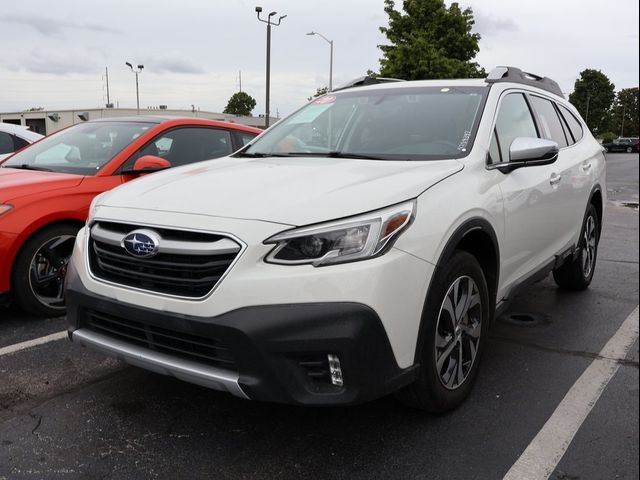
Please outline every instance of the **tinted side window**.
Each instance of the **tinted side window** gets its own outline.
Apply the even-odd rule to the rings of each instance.
[[[523,94],[508,94],[500,104],[494,136],[496,134],[502,161],[505,162],[509,160],[509,148],[514,139],[518,137],[538,137],[537,130],[527,103]],[[498,160],[492,159],[494,163]]]
[[[565,147],[568,145],[562,125],[557,113],[552,102],[544,98],[532,95],[530,96],[531,102],[537,114],[540,121],[541,133],[544,138],[557,142],[560,148]]]
[[[14,152],[14,144],[12,138],[12,136],[4,132],[0,132],[0,154],[6,154]]]
[[[172,166],[179,166],[227,155],[233,152],[230,131],[200,127],[187,127],[171,130],[157,137],[133,157],[138,158],[144,155],[152,155],[159,156],[169,161]]]
[[[25,140],[19,137],[13,135],[13,139],[14,147],[16,151],[28,145],[29,143]]]
[[[502,162],[500,154],[499,144],[498,143],[496,134],[494,129],[491,141],[489,151],[489,157],[490,163],[498,163]]]
[[[583,136],[583,129],[581,124],[571,112],[565,107],[559,104],[560,111],[568,125],[575,142],[578,142]]]
[[[237,133],[240,135],[238,135],[243,146],[250,142],[252,140],[257,136],[257,134],[248,132],[240,131]]]

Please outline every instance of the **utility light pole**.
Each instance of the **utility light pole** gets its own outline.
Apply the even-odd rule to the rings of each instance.
[[[626,110],[626,106],[627,105],[623,104],[623,109],[621,125],[621,130],[620,137],[624,137],[624,123]]]
[[[329,91],[332,91],[333,64],[333,40],[330,40],[323,35],[321,33],[312,31],[306,34],[311,36],[316,35],[320,37],[327,42],[330,46],[330,59],[329,80]]]
[[[276,22],[272,21],[272,17],[276,15],[276,10],[269,13],[266,20],[261,17],[262,7],[256,5],[255,9],[258,20],[264,23],[267,23],[267,34],[266,57],[266,104],[265,123],[265,127],[269,128],[270,110],[270,57],[271,35],[271,26],[279,26],[281,22],[287,15],[280,16]]]
[[[109,84],[108,67],[105,67],[105,76],[106,86],[107,108],[110,104],[110,95]]]
[[[141,114],[140,113],[139,90],[138,75],[138,74],[142,72],[144,65],[140,64],[134,69],[133,65],[129,62],[125,62],[126,66],[128,66],[135,75],[136,89],[137,112],[137,115]]]

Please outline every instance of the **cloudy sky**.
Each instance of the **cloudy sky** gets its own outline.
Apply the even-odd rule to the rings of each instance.
[[[135,107],[135,79],[124,62],[146,65],[140,77],[141,108],[151,105],[167,104],[170,108],[192,108],[221,112],[230,96],[238,90],[239,70],[242,74],[242,89],[258,100],[254,115],[264,111],[265,55],[266,26],[255,18],[254,6],[261,4],[265,12],[275,10],[288,16],[272,33],[271,115],[286,115],[302,104],[319,87],[328,84],[329,46],[321,38],[304,35],[313,29],[334,40],[334,86],[364,74],[367,69],[378,70],[380,53],[376,46],[386,40],[377,29],[388,21],[381,0],[192,0],[167,1],[143,0],[111,0],[104,2],[81,0],[4,0],[0,15],[0,112],[17,111],[36,106],[52,109],[97,107],[105,103],[104,68],[109,67],[111,101],[122,107]],[[477,62],[488,69],[496,65],[511,65],[554,78],[568,94],[579,72],[585,68],[597,68],[607,74],[617,89],[638,86],[638,0],[620,0],[608,3],[594,0],[461,0],[459,4],[473,8],[477,30],[482,36]]]

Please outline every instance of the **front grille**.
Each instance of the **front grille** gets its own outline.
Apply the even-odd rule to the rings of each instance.
[[[194,298],[203,297],[212,290],[234,261],[241,247],[228,237],[206,233],[150,228],[160,239],[159,253],[150,258],[136,257],[127,252],[122,245],[122,239],[138,227],[110,222],[98,222],[92,226],[88,249],[89,263],[92,273],[98,278],[119,284],[159,293]]]
[[[218,340],[163,328],[101,312],[87,311],[87,319],[81,327],[127,342],[177,357],[202,363],[233,371],[237,371],[236,363],[229,349]]]

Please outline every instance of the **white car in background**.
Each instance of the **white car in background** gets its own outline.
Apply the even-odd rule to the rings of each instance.
[[[246,398],[306,405],[342,405],[367,401],[395,391],[409,405],[437,412],[452,410],[470,394],[493,317],[519,292],[528,293],[530,283],[552,273],[560,289],[585,290],[593,278],[605,202],[605,161],[603,150],[555,82],[511,67],[499,67],[485,79],[412,81],[350,86],[324,95],[280,122],[233,156],[158,173],[95,197],[85,228],[79,232],[66,276],[69,332],[74,342],[113,354],[135,365]]]
[[[29,127],[5,123],[0,123],[0,161],[11,155],[17,151],[42,138],[42,135],[29,130]]]

